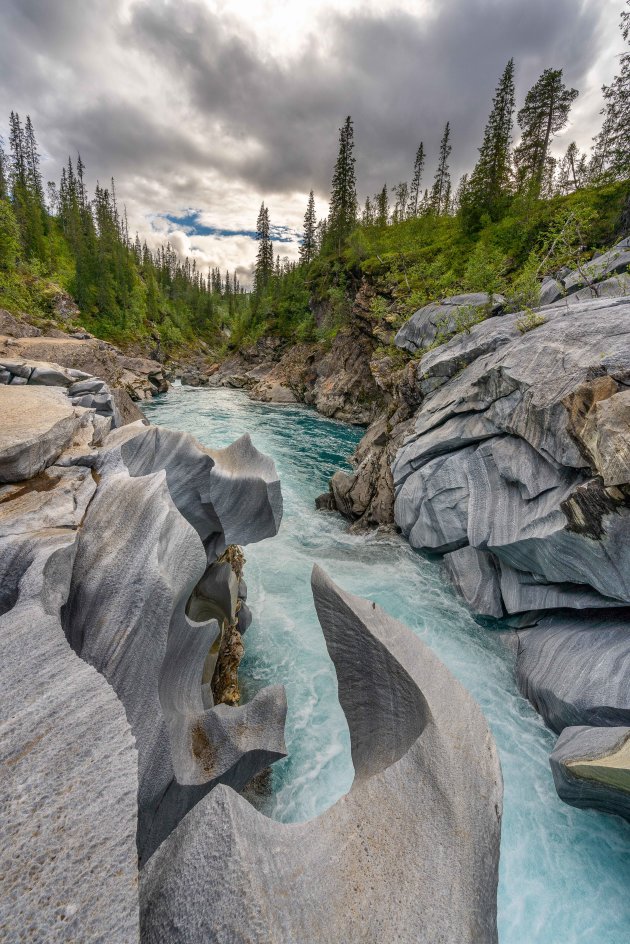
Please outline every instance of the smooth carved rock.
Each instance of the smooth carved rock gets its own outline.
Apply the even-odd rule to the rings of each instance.
[[[630,601],[630,504],[627,499],[629,424],[625,384],[630,374],[630,301],[596,301],[577,303],[570,312],[542,309],[549,320],[534,330],[513,338],[517,316],[505,315],[495,320],[498,345],[491,344],[492,321],[475,326],[468,336],[458,337],[423,358],[418,368],[423,377],[436,372],[445,382],[425,399],[415,419],[415,428],[398,453],[393,467],[396,522],[416,547],[442,551],[468,543],[475,549],[495,555],[495,575],[486,595],[478,596],[476,568],[469,587],[459,574],[454,557],[453,576],[469,603],[478,598],[488,616],[499,612],[501,600],[508,612],[559,607],[616,607]],[[442,488],[438,468],[458,477],[458,491]],[[460,530],[439,535],[439,528],[456,514]],[[459,374],[453,372],[462,357],[465,365]],[[449,462],[437,463],[439,455],[446,455]]]
[[[96,489],[96,483],[89,469],[85,468],[52,466],[36,477],[18,485],[0,487],[0,538],[8,535],[55,528],[68,527],[76,529],[80,525],[90,501]]]
[[[550,758],[550,764],[558,795],[566,802],[579,808],[594,808],[604,812],[617,814],[630,820],[630,727],[600,727],[576,726],[563,729]]]
[[[219,594],[212,610],[200,608],[200,597],[192,593],[202,585],[208,567],[229,544],[248,543],[276,534],[281,514],[281,495],[273,462],[255,450],[247,436],[212,455],[187,435],[136,423],[114,431],[106,440],[96,468],[101,480],[83,525],[64,622],[72,648],[106,677],[124,705],[138,748],[139,789],[138,852],[144,862],[186,813],[219,779],[239,788],[270,763],[284,755],[285,692],[280,685],[261,690],[250,704],[236,708],[214,708],[209,684],[221,628],[216,618],[227,604]]]
[[[269,944],[314,941],[323,944],[386,941],[411,942],[440,940],[465,944],[497,942],[496,897],[502,793],[501,775],[494,743],[478,706],[420,639],[373,604],[340,590],[318,567],[313,572],[313,593],[326,642],[337,671],[340,701],[349,725],[355,778],[351,791],[316,820],[287,826],[264,817],[228,787],[219,786],[195,806],[144,867],[141,876],[141,922],[144,944],[233,942]]]
[[[491,553],[467,546],[444,555],[444,566],[450,581],[469,607],[477,614],[498,618],[504,615],[498,566],[496,559]]]
[[[82,408],[73,406],[66,395],[65,391],[60,389],[26,385],[16,389],[11,386],[0,386],[0,413],[2,420],[0,431],[0,482],[14,482],[32,478],[52,463],[71,444],[75,435],[81,426],[89,422],[89,413]]]
[[[563,616],[544,616],[534,628],[518,631],[519,646],[516,670],[519,687],[552,729],[558,732],[569,726],[581,725],[614,727],[630,725],[630,614],[628,610],[613,611],[603,613],[579,613]]]
[[[505,299],[497,293],[491,297],[481,292],[448,297],[439,302],[428,304],[414,313],[398,332],[394,340],[397,347],[413,352],[432,343],[439,336],[447,336],[459,330],[460,322],[467,326],[472,323],[479,312],[485,310],[488,316],[499,314],[505,303]]]
[[[64,635],[59,614],[68,592],[76,546],[76,533],[68,527],[11,535],[0,540],[0,663],[2,667],[0,749],[3,771],[3,786],[0,804],[3,842],[0,858],[3,891],[0,909],[0,936],[7,941],[138,941],[136,822],[137,754],[123,707],[103,677],[74,654]]]

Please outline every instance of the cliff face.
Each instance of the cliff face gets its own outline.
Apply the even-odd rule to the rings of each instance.
[[[517,676],[521,689],[556,732],[566,731],[552,760],[559,793],[570,802],[630,814],[630,756],[623,746],[630,737],[630,306],[627,277],[628,241],[590,265],[589,271],[564,275],[564,282],[542,286],[551,303],[532,312],[495,316],[457,331],[450,306],[446,306],[452,337],[421,355],[423,331],[434,337],[437,306],[426,306],[399,335],[402,346],[416,344],[421,348],[409,384],[418,399],[415,408],[398,396],[399,410],[374,422],[354,455],[355,473],[336,473],[331,482],[332,504],[360,525],[393,521],[416,549],[443,554],[445,573],[475,614],[488,617],[509,617],[518,628]],[[605,772],[611,765],[616,771],[613,781]],[[615,727],[615,739],[602,728]],[[571,728],[588,730],[570,737]]]

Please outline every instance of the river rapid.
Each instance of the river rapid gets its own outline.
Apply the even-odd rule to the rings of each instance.
[[[246,578],[253,622],[245,637],[246,654],[239,671],[245,700],[266,684],[281,682],[286,686],[289,707],[286,731],[288,757],[273,766],[270,793],[255,802],[267,815],[288,823],[315,817],[350,789],[353,774],[346,723],[338,701],[336,678],[315,613],[310,588],[312,564],[318,563],[344,588],[376,602],[407,625],[429,645],[481,705],[499,747],[505,789],[499,888],[499,933],[501,944],[626,944],[630,939],[630,823],[592,811],[578,811],[560,802],[555,792],[547,758],[556,739],[518,692],[513,677],[513,656],[504,634],[478,624],[441,577],[439,562],[414,553],[404,540],[394,535],[351,535],[340,515],[316,512],[313,499],[326,489],[330,475],[345,465],[363,431],[322,417],[305,407],[257,404],[240,391],[177,387],[142,407],[151,422],[190,433],[208,447],[221,448],[248,432],[257,448],[273,457],[283,486],[284,518],[277,537],[246,548]]]

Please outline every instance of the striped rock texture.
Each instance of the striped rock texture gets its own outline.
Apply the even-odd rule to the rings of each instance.
[[[144,944],[232,942],[267,944],[398,941],[402,944],[435,941],[486,944],[497,941],[496,900],[502,794],[502,779],[495,746],[479,707],[418,637],[375,605],[343,591],[319,568],[314,569],[312,582],[316,609],[338,678],[339,698],[349,726],[355,777],[351,791],[314,821],[286,825],[266,818],[226,785],[214,790],[195,806],[147,863],[141,874],[141,923]]]

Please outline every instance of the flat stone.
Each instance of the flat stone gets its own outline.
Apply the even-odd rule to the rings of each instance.
[[[557,279],[550,277],[545,277],[542,282],[540,288],[539,305],[547,305],[553,303],[564,295],[564,289],[562,285]]]
[[[60,942],[81,941],[139,942],[136,833],[137,754],[123,707],[104,678],[71,651],[60,623],[60,609],[66,600],[76,546],[76,532],[62,528],[0,538],[0,664],[2,668],[0,748],[4,785],[0,797],[0,826],[3,838],[0,857],[3,891],[0,919],[3,940]]]
[[[51,528],[78,528],[97,486],[88,468],[65,468],[52,466],[33,479],[26,481],[5,499],[0,493],[0,537],[32,531],[39,531]]]
[[[64,390],[26,385],[18,389],[11,386],[0,386],[0,413],[2,420],[0,431],[0,482],[14,482],[34,477],[54,461],[72,443],[74,435],[87,420],[86,411],[72,405]]]

